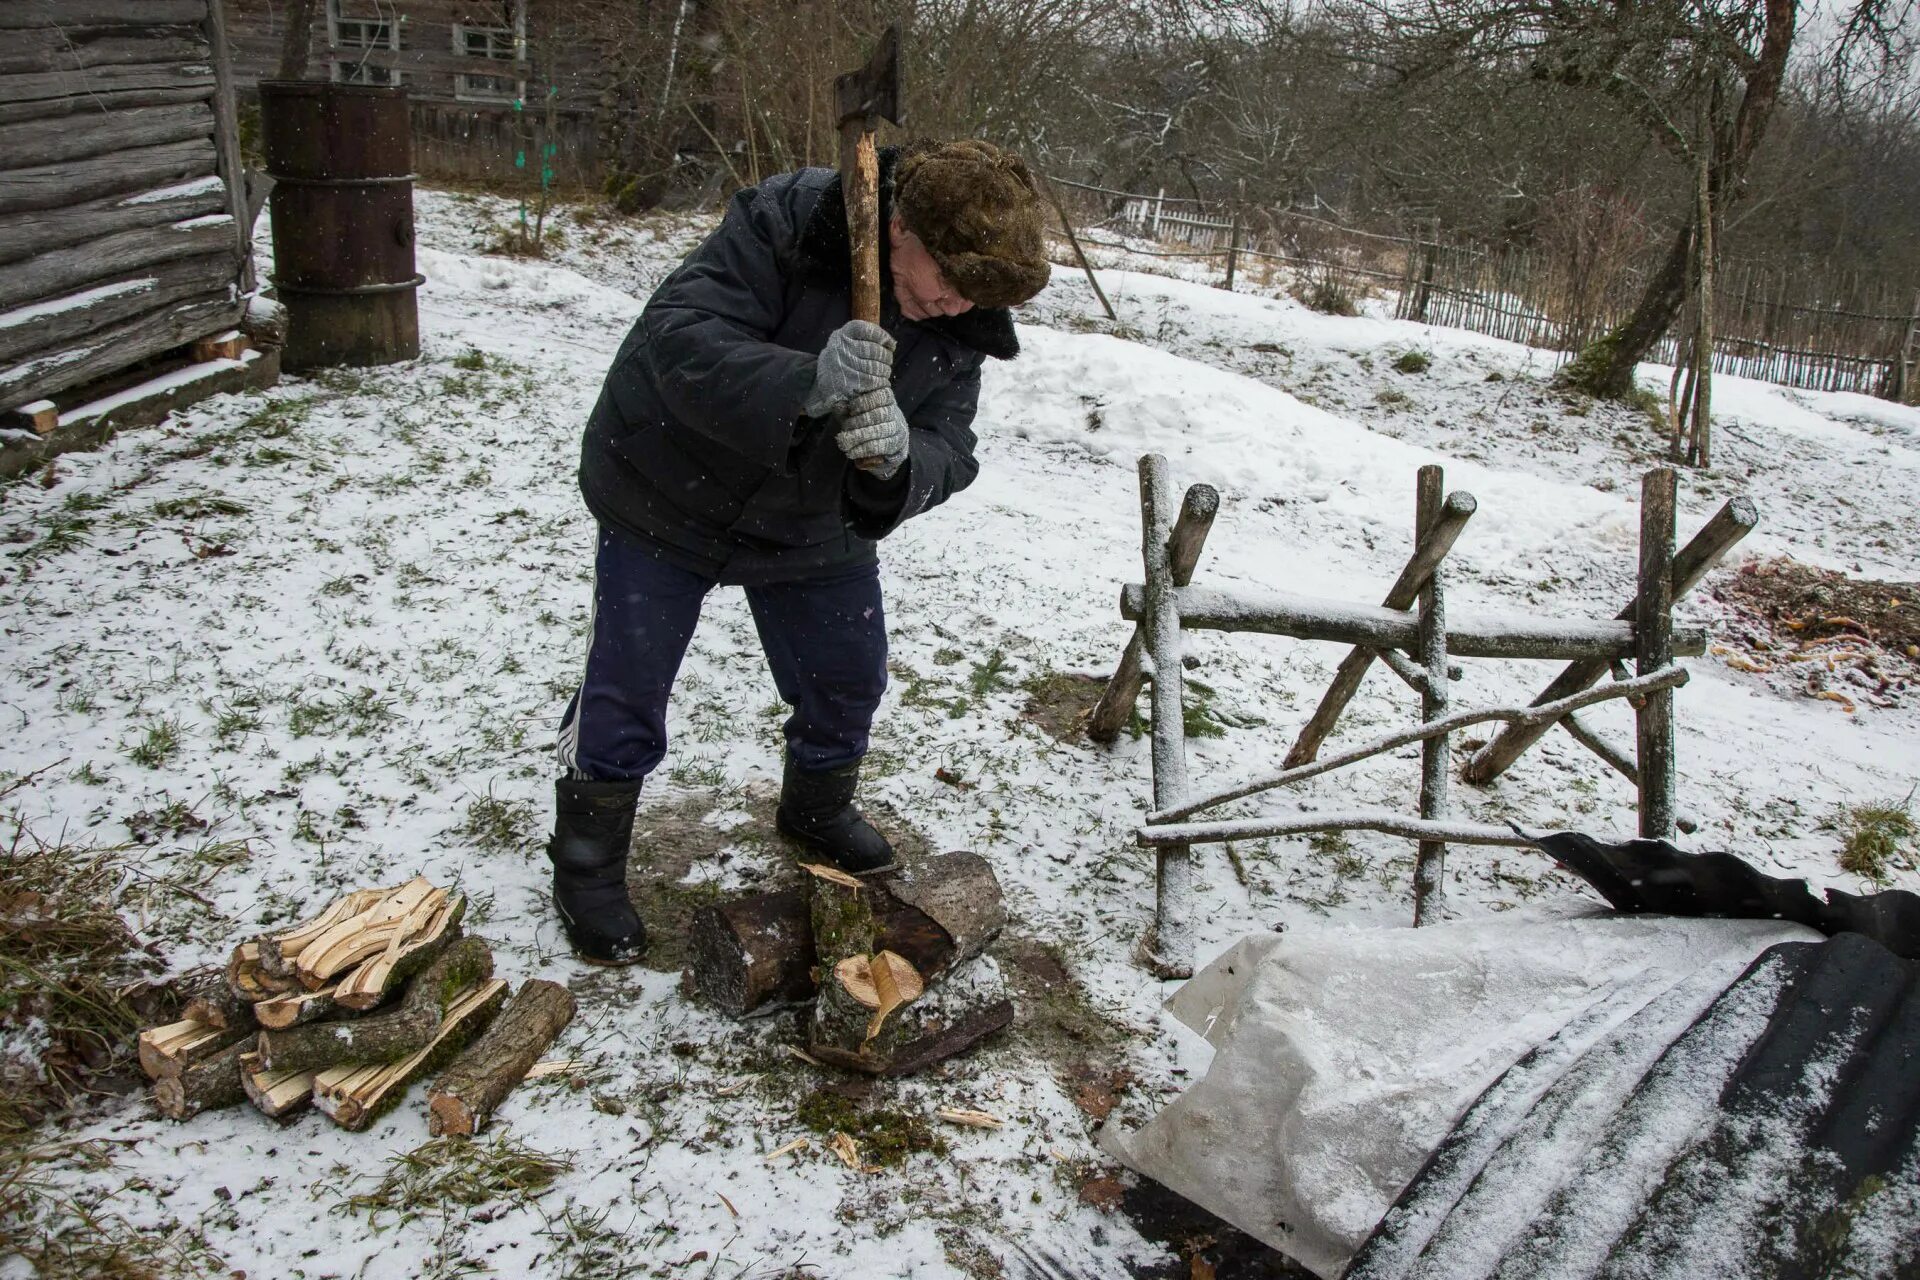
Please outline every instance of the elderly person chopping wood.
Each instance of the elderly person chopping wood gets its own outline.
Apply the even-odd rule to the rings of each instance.
[[[883,150],[880,163],[881,323],[851,321],[849,239],[840,175],[817,168],[774,177],[735,196],[720,227],[660,285],[617,354],[585,433],[579,483],[600,528],[585,673],[561,723],[553,839],[554,899],[571,946],[582,959],[611,965],[636,961],[646,941],[624,881],[641,783],[664,757],[668,697],[706,596],[717,585],[743,586],[778,693],[791,706],[777,828],[813,856],[858,874],[891,868],[894,850],[853,803],[872,721],[886,683],[886,630],[875,543],[967,486],[977,473],[972,429],[985,357],[1012,359],[1019,349],[1009,308],[1034,296],[1049,278],[1031,174],[1017,157],[986,142],[964,141]]]

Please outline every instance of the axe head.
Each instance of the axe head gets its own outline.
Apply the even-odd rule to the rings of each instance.
[[[899,24],[893,24],[886,29],[869,60],[861,68],[839,75],[835,82],[839,123],[885,119],[897,125],[904,123],[899,104]]]

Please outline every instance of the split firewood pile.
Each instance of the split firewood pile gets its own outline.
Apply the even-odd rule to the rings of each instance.
[[[1758,675],[1783,688],[1796,688],[1811,697],[1835,703],[1851,715],[1860,702],[1882,707],[1899,707],[1920,683],[1920,584],[1857,579],[1782,558],[1748,563],[1716,584],[1711,594],[1732,608],[1735,618],[1726,636],[1709,651],[1731,668]]]
[[[986,860],[968,851],[925,858],[913,868],[883,876],[856,878],[826,865],[808,865],[802,886],[751,894],[705,908],[693,921],[687,984],[696,994],[726,1012],[743,1017],[812,1002],[805,1051],[817,1061],[877,1075],[905,1075],[962,1052],[1011,1023],[1015,1009],[997,967],[981,954],[1006,922],[1001,888]]]
[[[159,1111],[175,1119],[247,1102],[276,1120],[315,1107],[345,1129],[361,1130],[399,1102],[411,1084],[445,1067],[428,1092],[429,1128],[433,1134],[475,1134],[571,1019],[576,1005],[567,987],[540,980],[528,981],[510,1001],[507,981],[494,975],[492,951],[484,940],[462,934],[466,897],[418,878],[400,886],[350,891],[307,922],[238,944],[224,973],[209,974],[192,992],[181,1020],[142,1032],[137,1047]]]

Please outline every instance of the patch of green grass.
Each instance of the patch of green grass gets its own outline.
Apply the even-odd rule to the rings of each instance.
[[[932,660],[937,666],[948,666],[962,661],[965,657],[965,651],[949,646],[941,648],[934,653]]]
[[[949,1148],[921,1114],[879,1107],[862,1107],[839,1094],[819,1088],[800,1101],[794,1115],[800,1124],[817,1134],[847,1133],[859,1146],[862,1157],[884,1168],[899,1167],[912,1155],[924,1153],[945,1157]]]
[[[476,348],[470,348],[449,362],[456,368],[467,371],[480,371],[486,369],[488,362],[485,353]]]
[[[48,519],[39,538],[14,554],[17,559],[30,563],[83,546],[93,521],[82,515],[58,514]]]
[[[151,510],[156,517],[171,519],[201,519],[216,516],[238,516],[247,514],[248,508],[239,502],[217,497],[195,496],[157,501]]]
[[[320,734],[343,733],[349,736],[365,736],[394,719],[393,700],[368,687],[364,687],[352,694],[330,699],[322,698],[307,699],[296,693],[290,704],[288,727],[294,738]]]
[[[67,512],[77,514],[89,513],[103,509],[108,505],[107,495],[93,491],[77,491],[66,496],[62,503],[62,509]]]
[[[1007,677],[1008,664],[1004,650],[996,647],[988,656],[985,662],[972,664],[968,684],[975,701],[984,699],[996,690],[1011,687],[1011,682]]]
[[[531,801],[498,799],[490,794],[476,798],[468,804],[463,822],[457,832],[483,851],[494,852],[511,852],[524,850],[532,840],[535,821],[535,807]]]
[[[1376,393],[1374,399],[1381,406],[1390,409],[1399,409],[1407,407],[1413,403],[1412,398],[1405,393],[1393,388],[1383,388]]]
[[[1843,870],[1865,877],[1877,883],[1887,883],[1895,869],[1915,869],[1916,840],[1920,833],[1911,809],[1912,795],[1905,800],[1843,807],[1836,820],[1843,842],[1837,861]]]
[[[426,1215],[453,1218],[455,1209],[473,1209],[498,1203],[510,1206],[526,1205],[544,1194],[560,1176],[574,1167],[567,1158],[537,1151],[502,1133],[485,1142],[455,1137],[437,1138],[414,1150],[391,1158],[373,1185],[346,1197],[333,1211],[347,1215],[365,1214],[375,1226],[383,1215],[393,1215],[400,1225]],[[339,1172],[349,1176],[353,1170],[343,1167]]]
[[[1431,367],[1432,357],[1430,353],[1419,349],[1412,349],[1403,353],[1392,362],[1392,368],[1403,374],[1415,375],[1424,373]]]
[[[181,744],[182,727],[177,720],[162,718],[149,723],[139,742],[127,749],[128,758],[142,767],[157,769],[166,764],[177,752]]]

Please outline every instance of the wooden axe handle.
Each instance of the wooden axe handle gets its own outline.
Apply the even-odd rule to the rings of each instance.
[[[874,132],[857,119],[842,125],[843,162],[842,173],[851,249],[852,287],[852,317],[878,325],[881,315],[878,207],[878,164]]]

